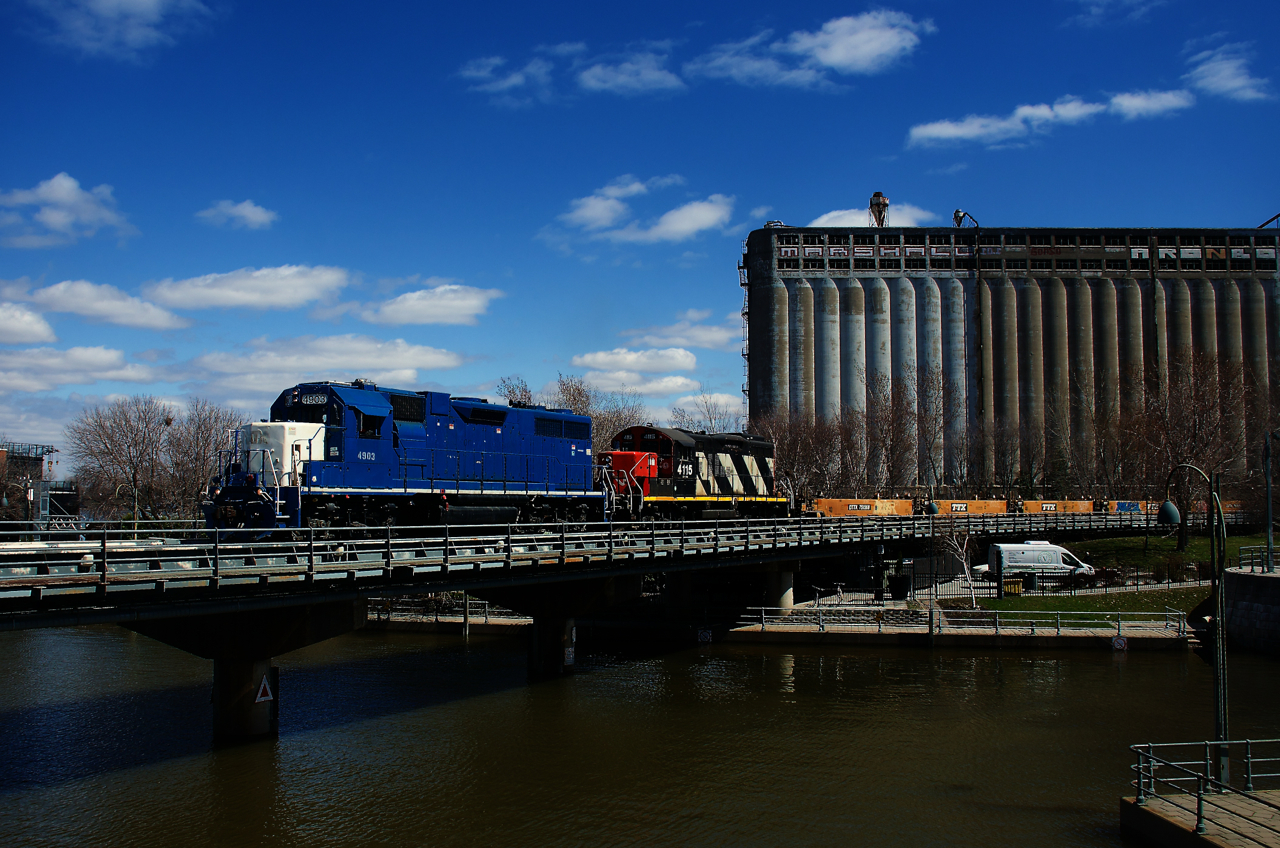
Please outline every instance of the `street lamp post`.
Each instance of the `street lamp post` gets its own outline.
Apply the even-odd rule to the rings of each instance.
[[[1269,432],[1265,439],[1263,449],[1263,463],[1266,482],[1266,504],[1267,544],[1265,570],[1268,574],[1274,572],[1273,514],[1272,495],[1272,439],[1280,438],[1280,431]]]
[[[1226,539],[1225,534],[1225,522],[1220,497],[1220,475],[1215,474],[1213,479],[1201,469],[1189,463],[1182,463],[1172,469],[1166,481],[1166,499],[1159,509],[1156,522],[1163,525],[1176,525],[1180,523],[1179,511],[1169,498],[1169,488],[1174,474],[1181,469],[1195,470],[1209,485],[1210,490],[1211,560],[1212,586],[1214,605],[1214,651],[1215,739],[1218,755],[1218,780],[1224,785],[1229,783],[1229,748],[1225,743],[1229,740],[1225,613],[1226,608],[1224,588]]]

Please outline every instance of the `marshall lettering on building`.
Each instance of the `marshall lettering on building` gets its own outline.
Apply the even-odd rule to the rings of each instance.
[[[946,485],[972,457],[972,434],[1012,433],[1024,472],[1045,455],[1093,448],[1097,422],[1140,413],[1150,393],[1165,392],[1172,375],[1187,374],[1194,363],[1210,362],[1216,373],[1192,378],[1246,382],[1248,407],[1227,421],[1239,430],[1252,464],[1276,409],[1280,413],[1280,311],[1275,230],[1243,229],[794,228],[775,223],[748,235],[740,277],[747,290],[747,396],[752,419],[777,414],[835,418],[845,409],[867,412],[870,395],[892,389],[920,422],[916,485]],[[927,399],[945,385],[945,407]],[[994,462],[989,437],[983,464]]]

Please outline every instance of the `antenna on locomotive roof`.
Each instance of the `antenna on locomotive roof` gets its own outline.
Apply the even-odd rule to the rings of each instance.
[[[878,191],[871,196],[869,203],[869,226],[878,227],[883,227],[887,225],[888,219],[888,208],[891,201],[880,192]]]

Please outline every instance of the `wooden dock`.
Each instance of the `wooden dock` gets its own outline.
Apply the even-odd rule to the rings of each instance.
[[[1273,804],[1280,804],[1280,790],[1266,790],[1248,794],[1234,792],[1205,796],[1205,834],[1196,834],[1196,799],[1194,795],[1148,797],[1141,807],[1132,796],[1120,800],[1120,820],[1122,836],[1138,844],[1166,848],[1280,848],[1280,812],[1253,800],[1251,796],[1261,798]]]

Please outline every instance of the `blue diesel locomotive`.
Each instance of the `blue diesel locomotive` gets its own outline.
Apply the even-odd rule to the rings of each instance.
[[[479,398],[381,388],[368,381],[322,382],[300,384],[283,392],[271,407],[271,420],[248,424],[233,433],[233,442],[221,459],[222,474],[211,482],[204,510],[208,526],[223,528],[297,528],[306,526],[517,522],[596,519],[603,514],[604,494],[592,488],[591,419],[563,409],[495,405]]]

